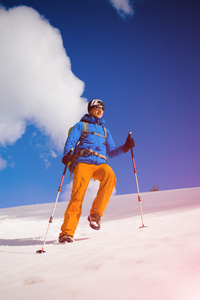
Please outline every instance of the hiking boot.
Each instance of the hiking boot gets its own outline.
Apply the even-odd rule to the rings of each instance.
[[[68,242],[69,243],[74,242],[73,238],[70,236],[66,234],[64,236],[63,234],[60,238],[59,236],[59,243],[63,243]]]
[[[90,226],[92,229],[99,230],[100,228],[101,219],[99,215],[95,214],[90,214],[88,217],[88,221],[90,222]]]

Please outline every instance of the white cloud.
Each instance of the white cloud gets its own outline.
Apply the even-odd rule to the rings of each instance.
[[[57,156],[57,155],[54,150],[50,149],[50,152],[45,146],[41,145],[40,146],[38,144],[37,147],[39,146],[40,147],[41,154],[40,152],[40,158],[43,159],[44,163],[45,161],[45,168],[48,169],[51,165],[50,159],[52,158],[56,158]]]
[[[123,17],[128,16],[132,16],[134,13],[133,6],[132,8],[131,1],[129,0],[106,0],[110,2],[112,6],[116,9],[119,15]]]
[[[62,151],[68,130],[86,111],[86,100],[81,97],[84,90],[84,83],[80,80],[72,73],[70,60],[65,51],[61,35],[59,30],[50,25],[48,21],[32,8],[24,6],[20,6],[7,10],[0,6],[0,111],[0,146],[13,145],[24,133],[28,124],[32,124],[38,128],[43,134],[50,137],[52,145],[55,150]],[[52,157],[57,154],[52,152]]]
[[[92,200],[96,197],[99,186],[99,181],[90,180],[90,182],[87,189],[85,196],[85,199]],[[70,183],[65,186],[64,185],[63,191],[61,195],[62,202],[63,201],[69,201],[71,196],[72,184],[72,182],[70,182]],[[114,188],[112,195],[115,195],[116,193],[116,188]]]
[[[0,170],[2,170],[6,168],[7,166],[7,161],[5,160],[0,156]]]
[[[51,149],[50,154],[52,157],[56,158],[57,156],[57,155],[54,150]]]

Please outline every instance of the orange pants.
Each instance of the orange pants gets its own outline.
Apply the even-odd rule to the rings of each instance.
[[[67,234],[73,237],[79,221],[81,215],[82,209],[82,205],[84,198],[90,179],[94,179],[100,181],[99,189],[96,197],[93,202],[90,214],[94,213],[102,217],[108,203],[113,190],[116,184],[116,178],[114,173],[112,169],[109,165],[105,164],[97,165],[82,163],[78,163],[76,167],[74,172],[73,185],[72,189],[71,198],[67,208],[65,212],[63,225],[61,227],[61,231],[60,236]]]

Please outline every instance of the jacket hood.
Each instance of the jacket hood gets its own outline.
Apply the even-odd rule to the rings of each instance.
[[[85,114],[81,119],[80,121],[83,122],[87,122],[89,123],[102,125],[106,122],[102,119],[96,118],[95,118],[92,116],[88,114]]]

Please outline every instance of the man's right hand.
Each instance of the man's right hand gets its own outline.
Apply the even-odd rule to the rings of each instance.
[[[62,163],[66,165],[69,165],[67,164],[71,161],[72,155],[71,154],[73,150],[70,150],[62,159]]]

